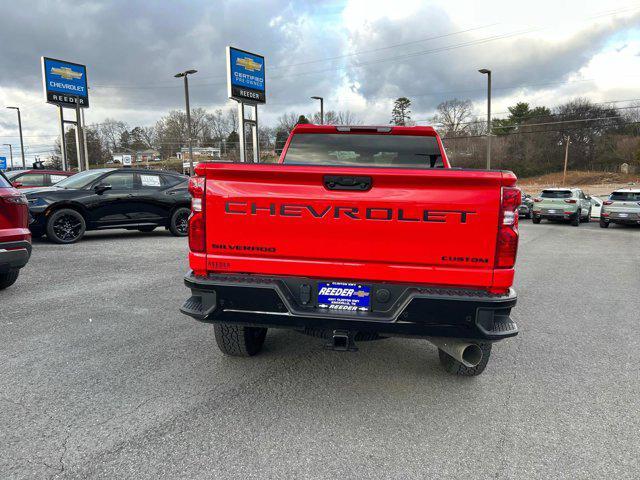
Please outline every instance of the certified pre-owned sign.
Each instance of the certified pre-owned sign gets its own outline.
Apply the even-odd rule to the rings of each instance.
[[[253,53],[248,52],[232,47],[227,47],[227,73],[228,97],[246,103],[266,103],[265,73],[265,64],[264,57]]]
[[[53,59],[52,58],[42,57],[43,84],[46,101],[53,104],[69,107],[75,107],[77,102],[83,109],[89,106],[87,75],[86,72],[86,66],[70,62]]]

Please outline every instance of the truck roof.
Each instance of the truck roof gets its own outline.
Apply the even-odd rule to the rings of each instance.
[[[434,128],[429,126],[410,126],[372,125],[327,125],[305,124],[297,124],[291,132],[292,134],[303,133],[373,133],[397,135],[430,136],[436,136],[437,134]]]

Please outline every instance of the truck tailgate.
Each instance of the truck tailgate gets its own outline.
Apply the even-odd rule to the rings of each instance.
[[[515,177],[504,178],[503,172],[469,170],[330,167],[281,165],[213,163],[199,166],[197,172],[206,177],[205,201],[206,229],[206,263],[208,271],[307,276],[316,278],[391,281],[455,286],[486,287],[492,284],[502,185],[513,185]]]

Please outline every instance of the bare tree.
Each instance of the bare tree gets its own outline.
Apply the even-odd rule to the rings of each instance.
[[[295,126],[298,122],[299,116],[292,112],[288,112],[281,115],[277,120],[278,124],[277,125],[277,130],[286,131],[287,133],[291,131]]]
[[[470,100],[451,99],[441,103],[436,108],[437,113],[432,119],[434,124],[439,125],[444,135],[449,136],[458,136],[467,134],[469,128],[468,123],[472,117],[473,106]]]
[[[104,148],[112,153],[118,149],[122,133],[128,130],[126,122],[108,118],[98,125],[97,133]]]

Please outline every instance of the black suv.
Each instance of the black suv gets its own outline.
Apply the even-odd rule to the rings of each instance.
[[[23,190],[28,200],[31,218],[29,228],[35,238],[46,234],[48,239],[56,243],[73,243],[81,239],[85,231],[116,228],[135,229],[148,233],[158,227],[165,227],[177,236],[186,236],[188,232],[188,218],[190,214],[190,196],[188,192],[188,177],[174,172],[124,168],[120,169],[97,169],[85,171],[61,181],[52,187],[34,190]]]

